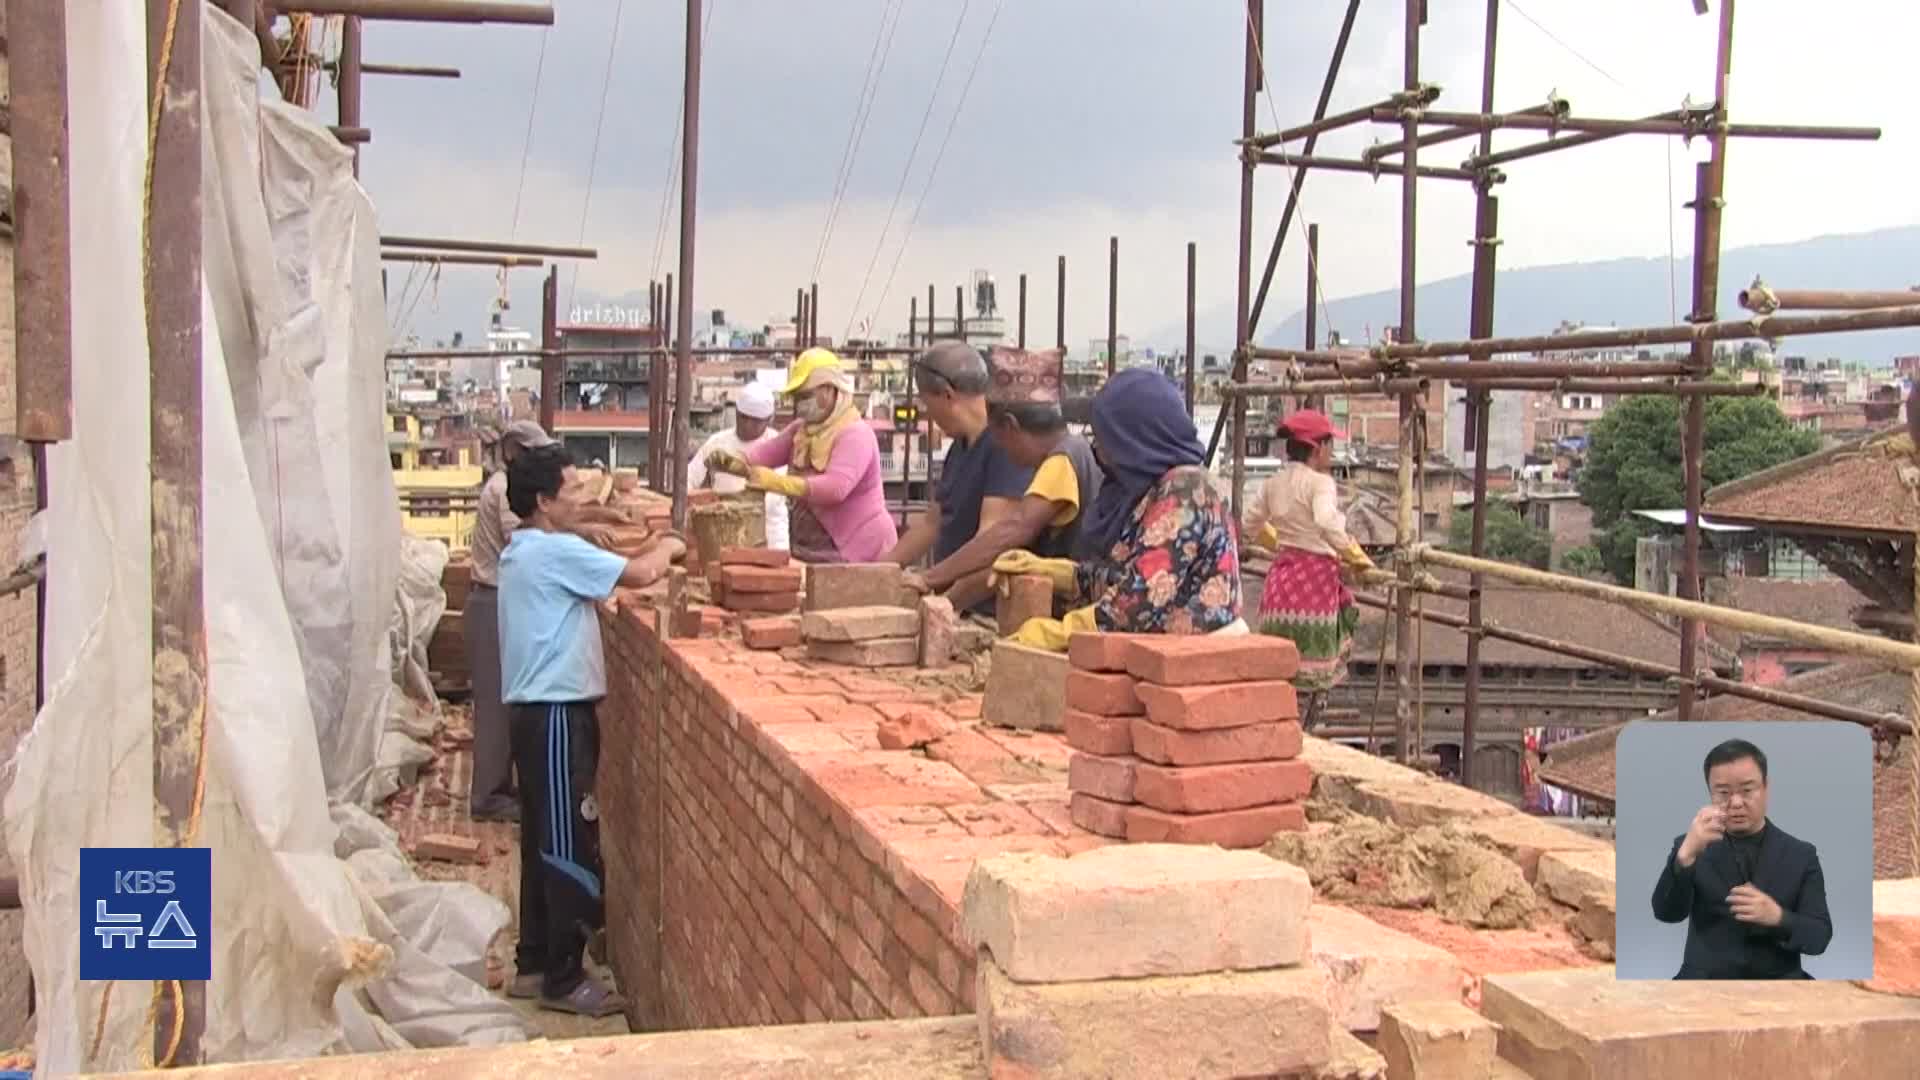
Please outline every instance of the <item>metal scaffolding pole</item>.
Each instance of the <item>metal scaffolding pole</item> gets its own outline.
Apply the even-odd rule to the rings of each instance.
[[[1319,285],[1318,278],[1319,224],[1310,222],[1307,227],[1306,294],[1304,306],[1304,348],[1311,350],[1317,346],[1318,330],[1317,324]],[[1318,409],[1321,403],[1317,396],[1308,396],[1300,399],[1301,407]]]
[[[1186,290],[1183,389],[1185,407],[1190,416],[1194,413],[1196,401],[1196,318],[1197,244],[1190,241],[1187,245],[1187,286]]]
[[[42,0],[13,6],[8,11],[12,161],[11,217],[13,246],[13,304],[16,377],[15,432],[32,444],[72,438],[72,330],[68,59],[65,0]]]
[[[1119,258],[1119,245],[1117,235],[1110,238],[1109,279],[1109,295],[1106,375],[1111,378],[1116,370],[1117,356],[1117,285]]]
[[[1469,333],[1472,338],[1491,338],[1493,329],[1496,259],[1498,241],[1498,201],[1487,184],[1477,185],[1477,194]],[[1466,439],[1473,453],[1473,499],[1470,547],[1472,556],[1484,557],[1486,544],[1489,431],[1491,420],[1491,396],[1486,387],[1473,387],[1468,394]],[[1481,671],[1479,630],[1483,624],[1482,577],[1477,573],[1470,575],[1467,648],[1460,774],[1462,784],[1471,788],[1480,708]],[[1482,77],[1480,107],[1484,113],[1492,110],[1496,69],[1499,0],[1488,0],[1485,13]],[[1491,130],[1481,132],[1479,146],[1481,153],[1490,151]]]
[[[549,4],[511,3],[500,0],[294,0],[286,8],[278,10],[278,14],[345,15],[381,20],[451,23],[504,23],[551,26],[554,21],[554,8]]]
[[[379,238],[382,248],[422,248],[449,251],[495,254],[534,255],[564,258],[597,259],[597,251],[593,248],[480,241],[449,238],[435,238],[384,235]]]
[[[339,126],[344,129],[359,129],[362,123],[361,114],[362,44],[363,20],[357,16],[346,16],[343,21],[337,73],[337,98]],[[359,177],[360,155],[358,147],[351,147],[353,174]]]
[[[687,0],[686,16],[681,163],[681,196],[679,270],[680,286],[675,384],[676,393],[672,432],[675,470],[683,469],[691,453],[689,422],[693,382],[692,333],[700,90],[701,86],[701,0]],[[674,529],[688,536],[688,502],[685,482],[675,482],[672,504],[672,521]]]
[[[382,262],[399,262],[456,265],[480,265],[510,268],[542,267],[546,264],[543,258],[525,256],[413,251],[382,252],[381,257]]]
[[[1065,326],[1067,266],[1065,254],[1057,256],[1056,317],[1056,347],[1062,351],[1063,357],[1067,348]]]
[[[1018,277],[1017,347],[1024,350],[1026,346],[1027,300],[1027,274],[1023,272]]]
[[[557,278],[558,266],[551,268],[543,283],[541,331],[543,352],[540,365],[540,388],[539,421],[543,429],[553,438],[557,412],[563,392],[563,372],[566,361],[559,353]]]
[[[1409,113],[1404,122],[1402,151],[1400,284],[1398,341],[1411,342],[1417,339],[1415,299],[1416,293],[1417,180],[1421,174],[1418,164],[1417,119]],[[1407,746],[1412,730],[1413,674],[1409,660],[1414,654],[1411,581],[1414,567],[1405,557],[1396,559],[1396,571],[1401,580],[1395,616],[1396,651],[1395,748],[1397,761],[1405,764],[1425,748]],[[1416,524],[1413,517],[1416,407],[1415,394],[1404,392],[1399,396],[1398,503],[1396,510],[1396,549],[1404,554],[1414,543]],[[1419,87],[1419,34],[1424,0],[1404,0],[1403,63],[1404,89],[1410,93]],[[1244,451],[1236,445],[1236,462]]]
[[[1255,162],[1251,156],[1242,155],[1239,197],[1235,347],[1231,380],[1238,384],[1247,378],[1251,345],[1251,280],[1253,197]],[[1264,20],[1264,0],[1249,0],[1242,99],[1242,139],[1251,139],[1255,133],[1257,96],[1262,84],[1261,43]],[[1246,399],[1236,397],[1226,402],[1231,416],[1232,459],[1230,505],[1235,522],[1244,521]]]

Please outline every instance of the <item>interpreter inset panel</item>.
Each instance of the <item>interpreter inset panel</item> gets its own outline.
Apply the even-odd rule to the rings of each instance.
[[[1872,978],[1873,744],[1866,728],[1841,722],[1635,723],[1624,729],[1616,746],[1616,975],[1624,979],[1863,979]]]

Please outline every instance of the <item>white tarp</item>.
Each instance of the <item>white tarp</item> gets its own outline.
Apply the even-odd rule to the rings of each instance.
[[[518,1040],[531,1033],[518,1013],[470,977],[488,938],[506,923],[504,907],[472,889],[357,878],[329,809],[330,788],[346,803],[364,801],[393,697],[388,636],[400,559],[396,504],[386,468],[378,380],[385,344],[373,213],[342,152],[313,116],[258,100],[259,52],[250,32],[211,7],[203,8],[204,241],[203,506],[207,672],[205,791],[197,841],[213,850],[213,977],[206,985],[205,1057],[215,1062],[396,1047]],[[47,703],[20,748],[5,808],[7,846],[23,877],[24,943],[37,985],[36,1052],[43,1075],[136,1068],[150,1055],[149,984],[86,983],[78,980],[78,848],[152,843],[148,357],[141,277],[142,168],[146,152],[146,10],[139,5],[80,4],[68,8],[69,67],[90,74],[70,83],[73,206],[74,438],[49,453]]]

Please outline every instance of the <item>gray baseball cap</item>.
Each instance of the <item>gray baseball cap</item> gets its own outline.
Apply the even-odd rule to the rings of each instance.
[[[557,444],[556,440],[549,436],[536,421],[522,420],[509,424],[503,431],[501,437],[503,441],[512,443],[524,449],[533,449]]]

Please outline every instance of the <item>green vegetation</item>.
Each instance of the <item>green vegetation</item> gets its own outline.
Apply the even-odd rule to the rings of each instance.
[[[1550,566],[1551,538],[1548,532],[1531,524],[1509,505],[1494,501],[1487,508],[1485,557],[1545,569]],[[1472,509],[1464,507],[1456,510],[1451,517],[1447,549],[1463,553],[1471,552]]]

